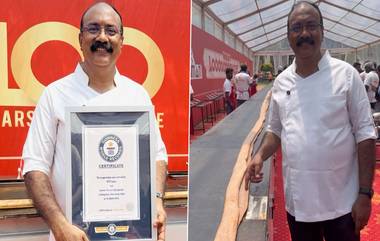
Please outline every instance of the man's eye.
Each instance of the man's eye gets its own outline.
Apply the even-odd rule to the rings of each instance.
[[[99,30],[99,28],[95,26],[91,26],[93,27],[88,27],[88,32],[93,33],[97,33]]]
[[[112,35],[113,35],[117,34],[117,30],[113,28],[107,28],[106,30],[107,34]]]
[[[301,28],[301,26],[297,25],[295,26],[294,26],[290,29],[295,32],[299,32]]]
[[[318,25],[318,24],[313,23],[311,24],[306,25],[306,28],[312,30],[316,29]]]
[[[116,33],[116,30],[112,29],[108,29],[108,31],[106,32],[114,34]]]

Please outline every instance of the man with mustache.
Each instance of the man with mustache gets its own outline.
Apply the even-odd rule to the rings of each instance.
[[[375,163],[375,144],[376,134],[369,104],[365,89],[357,71],[349,64],[331,57],[327,50],[323,51],[321,45],[323,38],[323,22],[322,15],[317,5],[304,1],[295,3],[288,16],[288,41],[295,54],[295,59],[291,65],[277,77],[274,83],[266,133],[258,150],[248,164],[245,176],[246,190],[250,182],[260,182],[264,176],[261,172],[263,164],[281,145],[283,176],[288,223],[293,241],[355,241],[360,240],[360,231],[367,224],[371,210],[372,186]]]
[[[149,95],[142,86],[124,76],[120,75],[116,68],[116,62],[120,54],[124,39],[122,17],[114,7],[101,1],[89,7],[82,16],[80,27],[79,40],[84,59],[76,68],[73,73],[49,85],[44,91],[36,107],[33,119],[23,151],[24,168],[23,172],[27,188],[37,208],[51,229],[50,240],[63,241],[89,241],[85,233],[77,227],[68,222],[63,213],[65,209],[65,178],[64,174],[65,164],[65,126],[64,110],[66,106],[105,105],[146,106],[152,105]],[[158,229],[158,240],[164,240],[166,215],[163,205],[162,195],[164,191],[166,176],[166,168],[167,156],[165,146],[161,138],[157,124],[155,122],[156,144],[156,150],[151,150],[156,153],[156,189],[158,193],[156,201],[157,216],[155,220],[155,225]]]

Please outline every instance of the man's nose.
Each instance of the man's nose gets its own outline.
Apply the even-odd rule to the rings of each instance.
[[[100,28],[99,35],[98,33],[97,40],[103,42],[104,42],[108,40],[107,35],[104,28]]]
[[[298,34],[301,36],[310,36],[311,35],[310,30],[309,31],[306,25],[302,25],[301,30],[302,31]]]

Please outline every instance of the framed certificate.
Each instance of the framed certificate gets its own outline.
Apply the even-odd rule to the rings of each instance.
[[[143,107],[104,107],[84,106],[67,108],[65,117],[67,125],[66,146],[67,168],[65,172],[67,178],[66,187],[66,207],[65,214],[69,221],[85,231],[90,240],[155,240],[156,232],[153,223],[155,216],[155,164],[154,157],[155,151],[154,122],[153,107],[149,106]]]

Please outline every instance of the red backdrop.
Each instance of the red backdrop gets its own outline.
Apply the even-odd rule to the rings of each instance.
[[[48,0],[20,1],[4,0],[0,9],[0,144],[0,178],[16,178],[23,145],[28,129],[35,103],[29,94],[36,91],[23,88],[19,83],[27,83],[36,82],[46,85],[72,72],[80,59],[79,51],[66,41],[56,40],[52,33],[58,29],[75,27],[75,35],[70,39],[76,43],[81,15],[93,1],[88,0],[54,1]],[[160,126],[161,132],[169,154],[169,171],[187,171],[188,149],[189,64],[190,40],[190,1],[155,0],[145,1],[138,0],[124,1],[115,1],[109,1],[121,12],[124,27],[146,36],[144,41],[150,44],[145,50],[138,48],[140,34],[135,36],[134,44],[128,44],[128,30],[126,34],[126,44],[117,65],[120,72],[125,75],[144,85],[148,89],[155,85],[162,80],[156,91],[148,90],[151,94]],[[151,62],[143,55],[149,53],[153,49],[157,50],[162,56],[163,63],[157,68],[157,62]],[[22,54],[28,52],[38,38],[41,43],[36,45],[29,60]],[[162,75],[150,77],[150,83],[146,82],[149,75],[162,66]],[[30,68],[37,81],[25,77],[24,70]],[[40,29],[40,34],[31,35],[26,39],[28,29]],[[50,25],[47,30],[40,27],[48,21]],[[25,43],[17,46],[17,41]],[[62,23],[70,27],[61,27]],[[27,63],[25,68],[21,62]],[[156,53],[153,57],[159,59]]]
[[[202,72],[201,78],[192,79],[191,82],[194,92],[194,96],[202,98],[203,95],[217,90],[222,91],[225,78],[225,68],[230,67],[234,68],[234,73],[235,75],[240,68],[240,64],[243,63],[247,64],[249,72],[253,73],[252,69],[253,63],[250,59],[245,56],[218,39],[195,26],[192,26],[192,45],[191,47],[195,64],[200,65]],[[193,111],[193,120],[196,125],[201,119],[199,111]]]

